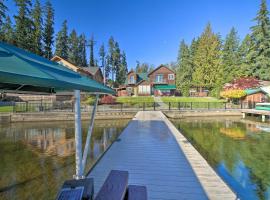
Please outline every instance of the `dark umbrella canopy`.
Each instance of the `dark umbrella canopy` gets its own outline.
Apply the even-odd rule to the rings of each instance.
[[[42,57],[29,52],[8,44],[0,42],[0,90],[15,90],[13,89],[22,90],[35,91],[52,92],[56,90],[68,90],[66,91],[78,90],[95,93],[111,94],[115,91],[108,87],[101,84],[96,81],[89,78],[81,75],[59,64],[46,59]]]

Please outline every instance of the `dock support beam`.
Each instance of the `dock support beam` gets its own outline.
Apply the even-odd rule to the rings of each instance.
[[[244,120],[246,116],[245,113],[242,113],[242,117]]]
[[[265,115],[262,115],[262,122],[265,122]]]
[[[79,179],[83,178],[82,163],[82,141],[81,124],[81,120],[80,101],[80,90],[74,90],[75,101],[74,105],[75,115],[75,139],[76,151],[75,155],[76,161],[76,173],[74,176],[75,179]]]

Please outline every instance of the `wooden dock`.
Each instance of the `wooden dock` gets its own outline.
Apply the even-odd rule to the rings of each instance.
[[[245,118],[247,114],[248,115],[260,115],[263,123],[264,121],[265,123],[266,116],[270,116],[270,111],[262,110],[250,109],[246,109],[241,111],[242,113],[242,118]]]
[[[129,171],[129,184],[147,186],[148,199],[152,200],[169,200],[190,199],[194,200],[213,199],[219,200],[221,199],[236,200],[236,195],[232,191],[208,164],[205,160],[186,139],[165,116],[161,111],[139,111],[121,134],[118,141],[115,142],[90,172],[88,176],[94,178],[95,195],[98,192],[105,180],[111,170],[124,170]]]

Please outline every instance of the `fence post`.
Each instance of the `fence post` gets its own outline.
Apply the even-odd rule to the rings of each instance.
[[[155,105],[155,101],[153,105],[154,111],[156,110]]]
[[[241,101],[241,109],[243,109],[243,101]]]
[[[26,101],[26,112],[28,112],[28,101]]]
[[[178,110],[180,110],[180,102],[178,102]]]
[[[207,104],[208,110],[210,110],[210,102],[207,102],[208,106]]]
[[[171,110],[171,102],[169,102],[169,110]]]
[[[123,110],[123,103],[121,103],[121,113]]]
[[[15,112],[16,104],[17,103],[13,102],[13,114]]]
[[[143,104],[143,111],[145,111],[145,101]]]
[[[192,109],[192,101],[190,105],[191,107],[191,111]]]
[[[225,111],[227,109],[226,105],[226,101],[224,104]]]

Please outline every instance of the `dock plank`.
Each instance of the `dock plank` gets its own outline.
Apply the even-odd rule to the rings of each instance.
[[[147,190],[148,199],[164,199],[162,200],[181,199],[236,199],[235,195],[195,149],[192,145],[188,143],[184,137],[160,111],[139,111],[120,136],[118,141],[114,143],[102,158],[90,172],[89,177],[94,178],[95,191],[99,191],[100,188],[111,170],[124,170],[129,172],[129,185],[137,185],[146,186]]]

